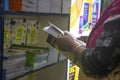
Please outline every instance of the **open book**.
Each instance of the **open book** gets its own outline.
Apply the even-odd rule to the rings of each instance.
[[[43,30],[47,32],[49,34],[47,40],[47,41],[51,46],[56,47],[56,39],[59,34],[63,34],[64,36],[64,31],[63,31],[59,28],[53,24],[49,22],[49,26],[44,27]],[[80,40],[76,39],[78,43],[80,43],[81,46],[85,46],[86,44],[86,43]],[[72,34],[71,33],[71,35],[72,35]]]
[[[47,32],[56,38],[58,38],[56,37],[60,34],[64,34],[64,32],[56,26],[53,24],[49,22],[49,26],[48,26],[42,29]]]

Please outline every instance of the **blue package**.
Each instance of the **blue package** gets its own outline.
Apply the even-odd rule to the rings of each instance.
[[[9,10],[9,0],[4,0],[4,10],[7,11]]]

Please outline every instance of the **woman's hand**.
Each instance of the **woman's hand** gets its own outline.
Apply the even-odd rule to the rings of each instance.
[[[70,33],[66,32],[64,32],[64,35],[60,34],[59,36],[58,34],[57,41],[56,42],[58,47],[61,51],[68,52],[73,52],[75,47],[79,45],[78,44],[75,39]]]

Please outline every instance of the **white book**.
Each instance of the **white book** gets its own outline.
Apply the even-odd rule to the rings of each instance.
[[[56,38],[58,38],[56,37],[60,34],[64,34],[64,32],[59,28],[53,24],[49,22],[49,26],[43,28],[43,30],[50,34]]]
[[[53,40],[53,36],[54,38],[57,38],[59,34],[63,34],[64,35],[64,31],[62,31],[61,29],[56,26],[55,25],[49,22],[49,26],[43,28],[43,30],[50,34],[47,40],[48,43],[50,43],[54,48],[56,44],[55,44],[55,39]],[[72,36],[81,46],[86,46],[86,43],[82,41],[77,39],[77,38],[74,37],[69,31],[68,33],[70,33]],[[51,41],[53,41],[51,42]],[[52,35],[52,36],[51,36]],[[52,40],[51,39],[52,39]]]

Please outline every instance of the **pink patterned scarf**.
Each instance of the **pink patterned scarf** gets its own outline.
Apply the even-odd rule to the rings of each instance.
[[[108,6],[103,12],[100,17],[95,26],[92,30],[88,38],[87,45],[86,46],[87,48],[91,48],[95,47],[96,40],[98,39],[104,29],[104,24],[103,26],[104,21],[111,17],[115,16],[116,15],[120,14],[120,0],[113,0],[115,1],[111,2]]]

